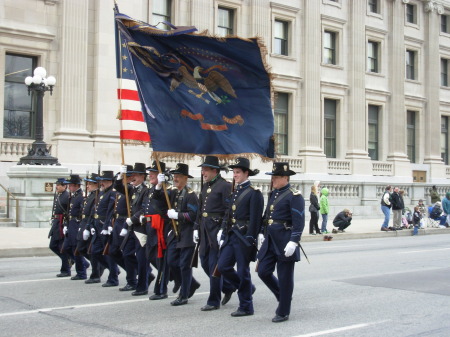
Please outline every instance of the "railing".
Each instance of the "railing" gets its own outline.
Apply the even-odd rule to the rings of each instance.
[[[10,212],[10,199],[12,198],[15,202],[15,206],[16,210],[15,219],[16,227],[20,226],[19,225],[19,200],[6,188],[1,184],[0,183],[0,187],[5,191],[7,196],[6,199],[6,217],[9,218]]]
[[[30,140],[31,141],[27,143],[25,142],[3,141],[0,142],[0,160],[5,161],[17,161],[22,157],[27,155],[28,153],[28,148],[31,144],[34,141]]]
[[[393,165],[392,163],[380,162],[372,162],[372,171],[373,175],[380,176],[392,176],[393,174]]]
[[[345,160],[328,159],[328,173],[331,174],[343,175],[347,175],[351,174],[351,162],[346,160]]]

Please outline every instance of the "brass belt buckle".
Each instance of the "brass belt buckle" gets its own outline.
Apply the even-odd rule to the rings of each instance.
[[[269,226],[270,225],[274,222],[273,219],[269,219],[268,222]]]
[[[207,211],[206,213],[205,211],[202,215],[204,216],[202,217],[207,217],[208,215]]]

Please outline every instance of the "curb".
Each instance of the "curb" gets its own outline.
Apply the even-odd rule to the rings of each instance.
[[[333,241],[338,240],[352,240],[359,239],[382,238],[390,238],[412,236],[412,230],[406,229],[407,230],[384,232],[354,233],[349,233],[327,234],[333,236]],[[34,247],[30,248],[16,248],[0,249],[0,258],[36,257],[54,256],[54,253],[47,247]],[[450,234],[450,231],[443,228],[428,228],[419,230],[419,235],[431,235]],[[310,242],[323,241],[323,235],[306,235],[302,237],[301,242]]]

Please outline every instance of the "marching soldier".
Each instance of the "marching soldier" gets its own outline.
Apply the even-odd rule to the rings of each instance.
[[[63,182],[68,185],[70,193],[70,203],[65,226],[63,230],[66,237],[64,243],[64,250],[67,251],[74,256],[76,275],[71,278],[71,280],[85,280],[87,277],[86,270],[89,266],[89,264],[84,257],[76,252],[77,244],[77,236],[80,226],[84,201],[83,191],[81,188],[81,179],[79,175],[70,175],[70,178]]]
[[[125,241],[122,245],[122,252],[126,273],[127,284],[118,290],[123,291],[129,291],[136,290],[137,282],[138,261],[136,255],[136,250],[139,244],[138,240],[132,230],[134,226],[140,226],[140,215],[142,211],[142,204],[148,189],[145,183],[146,176],[145,163],[135,163],[134,167],[130,166],[122,166],[120,175],[115,183],[115,189],[120,193],[125,194],[125,189],[123,183],[123,174],[127,174],[128,190],[128,196],[130,199],[130,212],[131,216],[129,219],[126,207],[126,202],[125,198],[119,199],[118,206],[120,202],[121,214],[116,221],[116,225],[122,226],[114,229]],[[121,220],[124,215],[125,220]]]
[[[119,285],[118,276],[118,269],[117,265],[111,257],[102,255],[106,244],[107,238],[105,235],[100,235],[103,230],[108,230],[108,223],[113,211],[115,200],[115,192],[113,189],[113,183],[114,175],[113,171],[104,171],[97,178],[101,186],[101,190],[98,196],[98,200],[95,207],[94,220],[91,224],[90,230],[92,235],[91,244],[91,261],[93,269],[102,267],[109,269],[109,274],[107,282],[101,285],[104,287],[111,287]],[[91,278],[85,281],[85,283],[100,283],[100,277],[95,279]]]
[[[60,277],[67,277],[71,275],[71,265],[69,259],[69,254],[60,251],[63,246],[64,239],[63,226],[63,221],[68,208],[69,200],[69,194],[66,189],[65,178],[58,178],[56,182],[55,193],[52,211],[51,228],[48,236],[50,239],[49,247],[61,260],[61,264],[60,273],[55,276]]]
[[[299,242],[304,228],[304,200],[301,194],[290,186],[288,177],[296,173],[289,169],[289,164],[281,162],[274,162],[272,172],[265,173],[272,176],[273,191],[269,194],[269,198],[264,215],[264,221],[265,237],[261,233],[259,239],[262,244],[257,256],[259,261],[258,274],[261,279],[273,293],[279,302],[275,316],[271,321],[276,323],[285,321],[289,319],[294,283],[294,272],[295,262],[300,260]],[[276,265],[278,279],[273,274]]]
[[[151,273],[151,269],[149,262],[157,268],[158,272],[154,288],[154,294],[148,298],[151,300],[159,300],[167,298],[167,286],[169,278],[168,268],[164,256],[166,249],[166,240],[168,232],[170,229],[165,222],[168,207],[165,198],[160,198],[156,196],[161,193],[162,185],[165,181],[165,177],[164,173],[159,173],[156,161],[153,161],[152,166],[146,168],[149,173],[149,181],[151,186],[143,203],[143,227],[147,236],[146,247],[147,274],[151,280],[145,279],[147,287],[155,277]],[[166,167],[164,162],[160,162],[161,171],[165,173]],[[140,273],[138,279],[138,283],[145,274]]]
[[[92,173],[89,177],[85,178],[87,195],[83,204],[82,217],[79,230],[77,236],[77,250],[80,255],[90,260],[91,258],[88,252],[91,242],[90,225],[94,217],[96,200],[98,196],[98,182],[97,180],[98,174]],[[100,282],[100,275],[103,271],[103,268],[100,268],[98,264],[92,264],[91,274],[89,278],[85,283],[96,283]]]
[[[188,303],[188,298],[192,297],[195,291],[201,286],[192,275],[191,261],[194,253],[195,245],[192,240],[194,222],[197,216],[198,206],[198,198],[192,189],[187,186],[188,178],[193,178],[189,173],[189,169],[188,165],[182,163],[178,163],[175,169],[169,172],[174,175],[173,180],[173,187],[170,192],[170,201],[173,208],[168,210],[167,214],[170,219],[175,219],[178,232],[178,238],[175,234],[173,230],[170,230],[167,241],[167,262],[170,268],[170,272],[174,274],[174,279],[181,280],[180,294],[177,299],[171,302],[171,305],[176,306],[183,305]]]
[[[221,168],[217,157],[213,156],[206,156],[203,164],[199,165],[205,183],[202,189],[199,199],[199,209],[195,226],[194,225],[193,239],[195,243],[200,242],[199,253],[201,264],[203,269],[210,279],[210,293],[206,305],[201,308],[202,311],[209,311],[219,309],[221,304],[223,305],[227,303],[236,289],[225,279],[218,277],[213,277],[213,273],[218,261],[220,236],[219,233],[224,215],[229,206],[231,190],[231,184],[221,177],[220,172]],[[221,303],[221,290],[225,294]]]
[[[239,305],[238,309],[230,315],[234,317],[253,315],[254,311],[252,299],[252,294],[256,288],[252,285],[249,265],[251,261],[255,261],[257,250],[257,236],[260,231],[264,201],[262,194],[259,190],[253,187],[248,177],[256,175],[260,170],[251,170],[249,160],[245,158],[237,158],[234,165],[229,165],[233,170],[233,174],[234,180],[237,185],[231,197],[231,204],[226,217],[228,221],[229,230],[224,222],[222,226],[224,233],[219,232],[225,240],[218,244],[222,246],[218,264],[218,270],[234,287],[238,289]],[[237,264],[237,273],[234,269],[235,264]]]

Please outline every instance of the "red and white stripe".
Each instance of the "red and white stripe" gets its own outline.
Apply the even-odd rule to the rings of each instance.
[[[120,139],[145,142],[150,142],[150,137],[145,120],[143,115],[141,102],[140,102],[135,80],[119,79],[119,80],[118,98],[121,112],[121,122]]]

